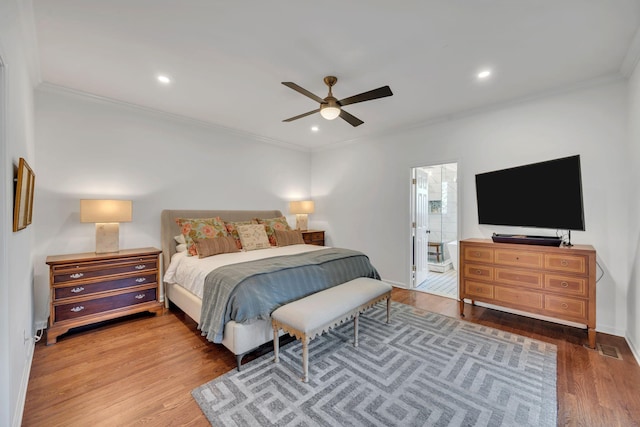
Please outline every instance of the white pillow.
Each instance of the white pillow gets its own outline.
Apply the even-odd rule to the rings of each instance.
[[[175,242],[177,243],[176,247],[176,251],[179,252],[184,252],[188,249],[184,235],[181,234],[174,237]]]
[[[238,235],[239,235],[243,249],[247,251],[258,249],[266,249],[271,247],[264,224],[252,224],[250,225],[241,225],[237,226]]]

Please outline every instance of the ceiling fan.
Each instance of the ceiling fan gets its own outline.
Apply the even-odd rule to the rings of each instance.
[[[353,96],[339,100],[334,97],[332,93],[332,88],[337,82],[337,77],[333,76],[325,76],[324,81],[329,88],[328,96],[323,99],[296,84],[292,82],[282,82],[282,84],[320,103],[320,108],[283,120],[285,122],[290,122],[318,112],[327,120],[333,120],[339,116],[350,124],[355,127],[364,123],[363,121],[345,111],[342,107],[352,104],[381,98],[393,95],[392,91],[390,90],[389,86],[385,86]]]

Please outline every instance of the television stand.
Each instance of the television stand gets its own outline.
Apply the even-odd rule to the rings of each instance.
[[[498,234],[494,233],[492,236],[492,240],[497,243],[503,243],[524,244],[531,245],[552,246],[559,247],[563,241],[560,237],[550,236],[536,236],[524,235],[502,234]]]

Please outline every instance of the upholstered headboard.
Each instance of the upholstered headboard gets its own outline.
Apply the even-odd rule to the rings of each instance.
[[[246,221],[255,218],[271,218],[283,216],[280,210],[164,210],[161,213],[161,242],[163,254],[163,268],[165,272],[168,267],[172,256],[176,251],[176,244],[174,237],[181,234],[181,230],[175,221],[175,218],[202,218],[219,217],[226,221]]]

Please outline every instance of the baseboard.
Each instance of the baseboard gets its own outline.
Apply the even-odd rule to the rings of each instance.
[[[16,403],[15,409],[13,417],[13,427],[20,427],[22,423],[23,414],[25,405],[29,379],[35,348],[35,343],[32,339],[29,348],[27,358],[27,362],[23,371],[23,376],[20,384],[19,397],[18,401]]]
[[[625,335],[625,339],[635,358],[638,365],[640,365],[640,350],[629,336]]]
[[[409,287],[404,284],[400,282],[397,282],[382,278],[381,280],[392,285],[393,286],[402,288],[407,289],[409,289]]]

